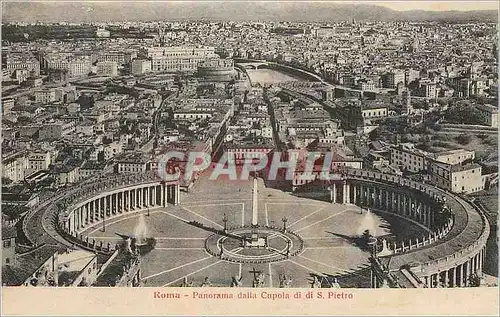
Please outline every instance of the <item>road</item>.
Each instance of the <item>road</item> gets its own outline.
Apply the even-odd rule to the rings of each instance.
[[[151,137],[145,144],[141,146],[140,151],[146,153],[150,153],[153,149],[155,141],[159,136],[159,120],[161,112],[161,108],[162,109],[165,107],[166,103],[174,98],[175,98],[176,94],[174,93],[163,99],[159,106],[155,111],[153,115],[153,133]]]
[[[268,112],[270,116],[270,119],[273,132],[273,142],[274,140],[276,150],[279,152],[283,150],[283,147],[280,141],[279,134],[277,130],[276,120],[275,116],[274,107],[272,104],[269,100],[268,92],[266,87],[263,94],[264,100],[268,106]]]

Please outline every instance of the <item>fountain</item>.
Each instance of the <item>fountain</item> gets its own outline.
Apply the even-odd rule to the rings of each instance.
[[[359,236],[364,235],[366,231],[373,236],[376,236],[377,230],[376,220],[375,216],[371,213],[369,209],[367,209],[361,222],[358,228],[357,229],[357,233]]]
[[[123,238],[125,242],[125,247],[129,252],[134,253],[136,252],[142,255],[150,251],[155,247],[156,241],[153,237],[148,237],[148,230],[147,228],[144,214],[140,214],[137,225],[135,226],[133,235],[126,235],[115,232],[115,234]]]
[[[134,229],[134,236],[136,240],[136,245],[138,246],[145,245],[147,242],[147,228],[144,216],[144,214],[140,214],[138,222],[135,228]]]
[[[373,253],[377,252],[376,251],[376,247],[377,241],[376,237],[377,232],[377,228],[375,216],[371,213],[369,209],[367,209],[363,218],[361,222],[357,229],[357,233],[361,240],[362,245]]]

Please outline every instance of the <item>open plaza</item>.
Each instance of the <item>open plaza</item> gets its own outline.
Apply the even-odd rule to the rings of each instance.
[[[267,236],[268,245],[255,248],[241,246],[238,242],[227,238],[224,243],[210,242],[215,231],[227,229],[228,233],[241,231],[250,226],[253,219],[252,192],[252,180],[242,180],[236,181],[220,179],[212,181],[203,174],[190,192],[181,194],[179,205],[156,208],[138,213],[124,215],[88,228],[82,233],[98,241],[117,243],[122,239],[114,233],[133,234],[140,217],[145,220],[147,235],[156,238],[156,247],[141,258],[141,273],[144,286],[213,286],[230,286],[234,278],[240,282],[239,286],[253,287],[255,273],[265,276],[262,287],[280,287],[283,277],[289,279],[292,287],[311,287],[316,279],[326,286],[335,282],[346,285],[354,278],[366,279],[370,253],[352,242],[366,230],[377,236],[396,234],[399,240],[408,235],[422,234],[424,230],[401,218],[382,214],[377,215],[353,205],[343,205],[302,197],[266,187],[262,180],[258,179],[257,221],[260,235]],[[286,254],[288,235],[283,233],[285,224],[287,234],[293,234],[295,238],[290,254]],[[400,230],[390,230],[395,224]],[[218,253],[224,248],[222,258]],[[208,253],[213,249],[213,254]]]

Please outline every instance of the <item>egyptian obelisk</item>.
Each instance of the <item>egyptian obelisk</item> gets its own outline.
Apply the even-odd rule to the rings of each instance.
[[[252,234],[251,238],[252,240],[252,244],[257,242],[258,240],[258,187],[258,183],[257,178],[254,178],[253,181],[252,202]]]

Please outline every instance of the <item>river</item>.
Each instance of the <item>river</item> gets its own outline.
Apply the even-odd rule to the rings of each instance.
[[[296,80],[304,80],[289,74],[282,72],[274,70],[268,69],[258,69],[256,70],[248,69],[247,72],[250,79],[252,83],[269,84],[284,82]]]

